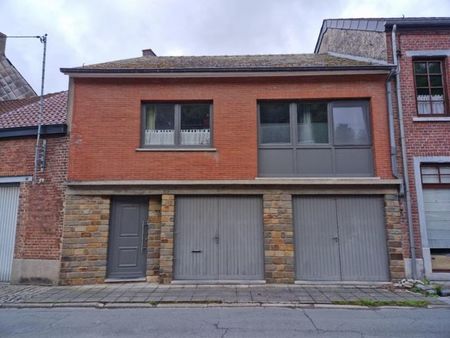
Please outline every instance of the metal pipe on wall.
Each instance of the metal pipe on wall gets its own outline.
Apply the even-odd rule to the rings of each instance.
[[[400,142],[402,155],[403,175],[403,181],[405,193],[407,220],[410,246],[411,260],[411,271],[413,279],[417,278],[416,258],[415,249],[415,244],[413,227],[411,207],[410,188],[409,183],[408,162],[405,138],[403,111],[401,96],[400,75],[400,65],[398,61],[397,52],[398,52],[396,39],[397,29],[397,25],[393,25],[392,33],[391,34],[392,40],[391,42],[392,46],[393,60],[396,67],[396,85],[397,101],[399,118]]]

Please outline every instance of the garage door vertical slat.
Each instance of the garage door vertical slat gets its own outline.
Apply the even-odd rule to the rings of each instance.
[[[219,279],[239,280],[254,279],[263,279],[263,247],[262,210],[262,200],[257,197],[242,196],[238,197],[223,197],[219,198],[219,254]]]
[[[319,197],[295,197],[294,203],[295,238],[296,250],[296,278],[299,280],[311,281],[320,280],[339,280],[340,276],[339,253],[338,244],[335,239],[337,236],[336,211],[335,198]]]
[[[19,186],[0,186],[0,281],[7,282],[11,279],[11,273],[15,242],[16,229],[19,198]]]
[[[175,206],[176,210],[175,223],[175,279],[218,279],[218,251],[214,239],[218,232],[217,223],[212,221],[217,219],[218,209],[218,205],[217,200],[206,197],[177,197]]]
[[[339,233],[339,242],[341,262],[342,280],[347,281],[385,281],[389,280],[386,234],[384,224],[383,200],[381,197],[359,196],[357,197],[345,197],[337,198],[337,218]]]

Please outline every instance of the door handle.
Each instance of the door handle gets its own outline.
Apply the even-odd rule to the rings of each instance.
[[[339,242],[339,238],[337,237],[332,237],[332,238],[335,242]]]
[[[148,227],[148,223],[145,221],[143,221],[141,232],[142,243],[141,244],[141,252],[144,253],[146,249],[146,245],[145,247],[146,241],[145,237],[146,231],[146,227]]]
[[[193,250],[190,252],[195,253],[200,253],[203,251],[201,250]]]
[[[219,237],[217,234],[216,236],[212,238],[215,240],[216,244],[219,244]]]

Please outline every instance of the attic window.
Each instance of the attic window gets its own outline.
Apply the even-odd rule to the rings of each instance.
[[[422,60],[414,62],[414,72],[416,92],[418,115],[426,116],[435,115],[445,115],[445,97],[444,93],[445,91],[443,75],[443,66],[441,61],[437,60]]]

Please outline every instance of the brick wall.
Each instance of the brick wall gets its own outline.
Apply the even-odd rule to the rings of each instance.
[[[70,149],[69,180],[196,179],[254,179],[257,175],[257,99],[310,99],[371,98],[371,106],[374,141],[376,175],[385,178],[391,178],[385,90],[385,75],[367,76],[337,76],[251,79],[119,79],[75,79],[74,102]],[[213,100],[213,128],[215,152],[137,152],[140,142],[141,114],[141,102],[154,100],[179,101],[196,99]]]
[[[42,180],[40,184],[21,183],[20,192],[19,209],[16,235],[15,258],[24,259],[41,259],[58,260],[60,256],[60,242],[63,219],[64,189],[63,184],[66,178],[68,141],[66,137],[47,137],[46,170],[38,175]],[[35,138],[18,138],[0,140],[0,176],[32,176],[34,168],[34,156]]]
[[[410,186],[414,234],[417,257],[422,257],[421,244],[421,239],[416,192],[415,180],[413,164],[413,158],[420,156],[450,156],[450,122],[422,122],[414,121],[413,118],[417,116],[416,100],[412,57],[406,55],[406,51],[429,50],[450,50],[450,31],[425,31],[417,32],[411,31],[407,32],[399,30],[397,38],[397,43],[401,53],[399,59],[401,70],[401,79],[402,103],[404,119],[404,125],[407,149],[409,182]],[[450,96],[450,59],[447,57],[444,62],[444,74],[446,86],[446,92],[447,104]],[[388,58],[392,63],[391,37],[391,33],[387,33],[386,36],[388,48]],[[408,236],[404,236],[405,257],[409,257],[409,247]],[[396,117],[396,124],[398,124],[398,114],[396,102],[394,94],[394,109]],[[396,129],[397,141],[399,137],[398,125]],[[399,156],[399,166],[401,170],[401,159]],[[405,212],[402,219],[406,218]],[[447,106],[447,112],[450,108]]]

